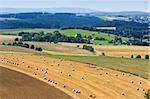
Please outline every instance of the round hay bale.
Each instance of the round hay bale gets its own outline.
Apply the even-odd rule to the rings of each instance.
[[[46,76],[44,79],[45,80],[47,80]]]
[[[107,71],[106,74],[107,75],[108,75]]]
[[[125,93],[124,92],[120,93],[124,96],[125,96]]]
[[[93,95],[90,95],[90,97],[93,97]]]
[[[37,73],[34,73],[34,75],[37,75]]]
[[[76,93],[81,93],[81,91],[77,90]]]
[[[69,77],[71,77],[71,74],[68,74]]]
[[[126,74],[122,73],[123,76]]]
[[[43,68],[42,71],[44,71]]]
[[[63,84],[63,88],[66,88],[65,84],[64,86]]]
[[[139,83],[142,84],[142,82]]]
[[[134,83],[134,81],[131,81],[131,83]]]
[[[96,98],[96,96],[94,95],[91,96],[94,98]]]
[[[55,85],[57,85],[57,82],[55,82]]]
[[[145,89],[141,90],[144,91],[145,91]]]
[[[62,70],[60,73],[62,74]]]
[[[81,79],[84,79],[82,76]]]
[[[47,74],[49,72],[46,71],[45,73]]]
[[[74,89],[71,91],[75,92],[77,90]]]
[[[137,91],[139,91],[139,88],[137,88]]]

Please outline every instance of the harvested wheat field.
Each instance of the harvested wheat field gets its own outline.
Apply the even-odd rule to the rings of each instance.
[[[0,67],[0,97],[3,99],[70,99],[72,98],[63,92],[59,90],[52,86],[50,86],[47,84],[41,81],[34,78],[18,72],[11,70],[6,68]]]
[[[20,36],[16,36],[4,35],[0,35],[0,43],[5,42],[6,43],[14,41],[15,38],[22,38]]]
[[[121,57],[123,56],[124,57],[130,58],[132,54],[133,55],[136,57],[137,55],[141,55],[143,59],[145,56],[145,55],[150,54],[150,47],[148,46],[113,46],[109,45],[111,46],[106,45],[108,46],[104,45],[95,45],[85,44],[88,45],[93,46],[95,49],[95,53],[99,55],[102,55],[103,51],[104,52],[106,56]],[[72,44],[73,43],[61,43],[59,44],[67,46],[76,47],[77,45],[81,45],[80,46],[81,49],[84,44],[80,44],[76,43]]]
[[[147,89],[150,88],[150,83],[149,81],[139,77],[129,74],[116,71],[92,65],[80,63],[78,62],[69,61],[62,59],[58,59],[41,56],[37,56],[29,54],[20,54],[14,53],[16,54],[12,54],[8,53],[10,54],[0,54],[0,62],[1,66],[15,70],[26,74],[43,81],[48,84],[55,87],[69,95],[73,98],[76,99],[87,99],[89,98],[94,99],[92,98],[101,99],[144,99],[144,94]]]

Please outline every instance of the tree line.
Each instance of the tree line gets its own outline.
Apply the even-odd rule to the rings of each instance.
[[[27,48],[33,49],[37,51],[41,51],[40,52],[44,50],[40,47],[36,47],[35,45],[30,45],[26,43],[24,43],[20,41],[18,42],[16,42],[5,44],[3,41],[2,45],[15,46],[17,46]]]
[[[67,36],[62,34],[58,31],[53,32],[55,33],[47,33],[45,34],[44,32],[36,33],[22,32],[21,32],[17,35],[22,36],[21,42],[22,41],[35,41],[44,42],[48,42],[52,43],[52,42],[56,44],[56,43],[60,42],[64,42],[77,43],[81,43],[92,44],[89,38],[84,38],[80,35],[82,34],[78,34],[75,36]]]

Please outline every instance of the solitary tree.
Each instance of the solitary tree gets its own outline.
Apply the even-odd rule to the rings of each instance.
[[[149,55],[147,55],[149,54],[145,55],[145,59],[149,59]]]
[[[134,55],[131,55],[131,58],[134,58]]]
[[[2,44],[3,45],[5,45],[4,41]]]
[[[103,51],[102,55],[105,56],[105,53]]]

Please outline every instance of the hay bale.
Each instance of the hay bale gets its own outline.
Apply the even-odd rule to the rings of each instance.
[[[96,96],[94,95],[90,95],[91,98],[96,98]]]
[[[57,85],[57,82],[55,82],[55,85]]]
[[[142,84],[142,82],[139,83]]]
[[[106,74],[107,75],[108,75],[107,71]]]
[[[141,90],[144,91],[145,91],[145,89]]]
[[[96,96],[94,95],[91,96],[94,98],[96,98]]]
[[[63,84],[63,88],[66,88],[65,84],[64,86]]]
[[[81,79],[84,79],[82,76]]]
[[[126,74],[122,73],[123,76]]]
[[[131,83],[134,83],[134,81],[131,81]]]
[[[120,93],[124,96],[125,96],[125,93],[124,92]]]
[[[71,77],[71,74],[68,74],[69,77]]]
[[[46,71],[45,73],[47,74],[49,72]]]
[[[45,80],[47,80],[46,76],[44,79]]]
[[[77,90],[74,89],[71,91],[75,92]]]
[[[139,91],[139,88],[137,88],[137,91]]]
[[[93,97],[93,95],[90,95],[90,97]]]
[[[37,73],[34,73],[34,75],[37,75]]]
[[[76,93],[81,93],[81,91],[77,90]]]

